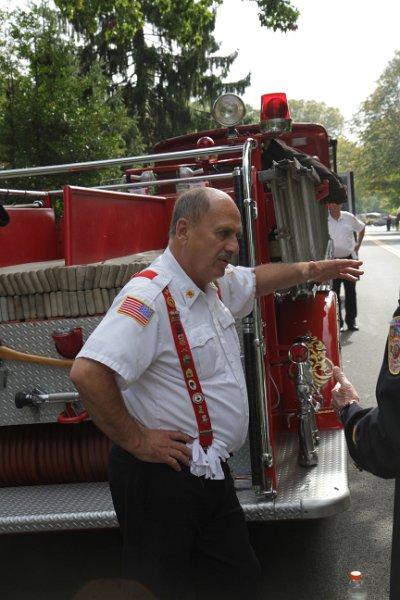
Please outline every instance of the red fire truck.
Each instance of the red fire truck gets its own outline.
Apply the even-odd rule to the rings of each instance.
[[[318,260],[331,256],[324,201],[343,201],[343,187],[334,171],[333,147],[322,125],[291,123],[285,94],[264,94],[259,125],[240,125],[245,105],[235,94],[225,94],[216,101],[213,111],[220,128],[163,140],[147,155],[83,163],[0,171],[0,180],[65,173],[64,190],[40,191],[1,189],[15,204],[7,203],[0,235],[0,529],[4,533],[80,528],[115,527],[116,521],[106,479],[106,469],[109,440],[91,423],[67,374],[75,356],[130,277],[148,265],[167,245],[169,220],[175,199],[182,190],[195,186],[213,186],[230,194],[240,209],[245,230],[237,263],[252,267],[260,263]],[[308,283],[274,293],[255,302],[252,313],[237,324],[242,346],[250,410],[250,426],[247,444],[231,460],[238,496],[249,521],[322,518],[345,509],[349,503],[344,435],[331,407],[332,365],[341,363],[336,297],[328,284]],[[126,170],[120,184],[88,188],[68,185],[68,173],[117,166]],[[56,220],[53,205],[62,198],[64,215]],[[24,204],[16,203],[23,194]]]

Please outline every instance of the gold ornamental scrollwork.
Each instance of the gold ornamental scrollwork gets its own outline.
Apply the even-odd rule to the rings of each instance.
[[[310,353],[310,359],[312,374],[315,383],[319,388],[324,386],[327,382],[331,380],[333,373],[333,363],[326,355],[326,347],[323,342],[316,337],[310,335],[310,339],[306,343]]]
[[[307,345],[309,352],[309,361],[314,384],[318,388],[322,388],[327,382],[331,380],[333,372],[333,363],[326,355],[326,347],[322,341],[315,336],[314,336],[309,332],[302,341]],[[296,379],[296,368],[293,363],[289,368],[289,375],[292,379]]]

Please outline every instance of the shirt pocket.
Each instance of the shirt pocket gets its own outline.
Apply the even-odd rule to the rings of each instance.
[[[240,359],[241,353],[241,348],[236,326],[236,322],[231,312],[227,308],[223,307],[217,312],[217,318],[219,322],[222,329],[224,338],[228,348],[231,351]]]
[[[188,342],[190,346],[197,373],[199,378],[208,378],[215,374],[217,370],[218,356],[216,334],[208,325],[201,325],[186,331]]]

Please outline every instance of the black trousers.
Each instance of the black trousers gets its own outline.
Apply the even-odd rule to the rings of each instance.
[[[400,568],[399,570],[400,562],[400,479],[396,478],[395,483],[394,514],[393,519],[392,544],[391,561],[390,593],[390,600],[400,600]]]
[[[341,302],[340,296],[341,284],[343,283],[344,287],[345,299],[345,321],[348,326],[354,325],[357,315],[356,285],[356,282],[352,282],[347,280],[341,279],[334,279],[332,286],[333,290],[337,294],[339,307],[340,326],[342,326],[343,322]]]
[[[145,585],[161,600],[182,600],[190,598],[213,600],[252,600],[257,598],[258,583],[260,578],[260,567],[250,543],[243,512],[237,498],[228,465],[224,463],[225,479],[216,481],[193,476],[185,466],[180,473],[163,464],[156,464],[140,461],[119,447],[113,446],[110,457],[109,478],[113,501],[123,538],[123,577],[134,579]]]

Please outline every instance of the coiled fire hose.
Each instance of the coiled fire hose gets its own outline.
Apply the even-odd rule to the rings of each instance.
[[[12,486],[101,481],[107,480],[107,470],[108,456],[111,442],[90,420],[82,423],[67,427],[56,423],[12,426],[5,426],[0,428],[0,487]]]

